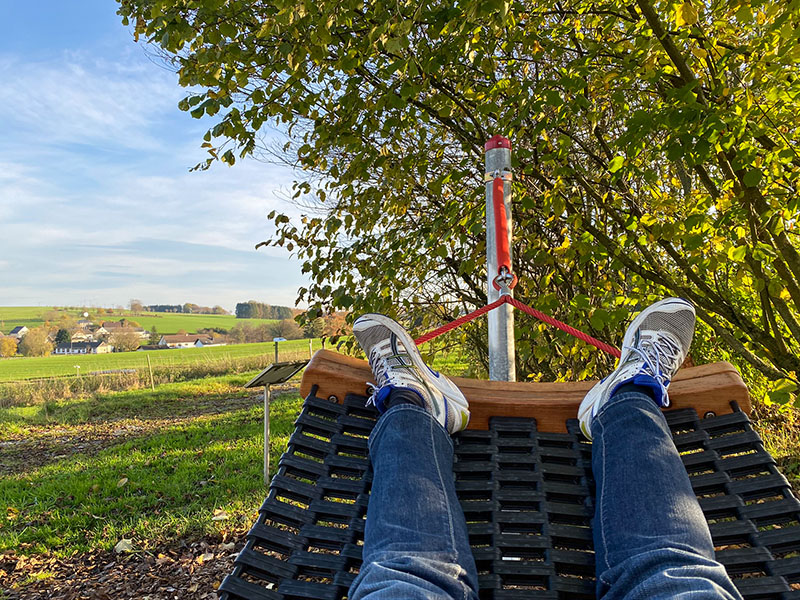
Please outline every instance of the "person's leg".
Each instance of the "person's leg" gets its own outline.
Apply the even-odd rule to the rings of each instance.
[[[608,600],[688,598],[697,599],[737,599],[742,598],[723,567],[714,560],[714,548],[706,521],[698,503],[664,417],[646,389],[625,386],[600,409],[593,422],[592,466],[597,486],[594,528],[598,597]]]
[[[453,445],[449,435],[425,408],[406,403],[392,407],[381,417],[370,438],[369,447],[374,476],[368,509],[363,552],[363,566],[348,595],[352,600],[407,599],[477,599],[477,572],[468,541],[465,518],[456,495],[452,469]]]
[[[381,414],[369,441],[373,480],[367,513],[362,568],[350,589],[349,598],[353,600],[416,599],[477,600],[477,572],[469,544],[465,519],[456,494],[453,472],[453,445],[449,434],[465,429],[469,421],[468,403],[458,388],[446,377],[428,368],[424,363],[412,339],[397,323],[382,315],[365,315],[355,321],[354,334],[367,356],[375,378],[375,390],[370,400]]]
[[[695,309],[684,299],[670,298],[656,303],[638,314],[625,333],[621,356],[616,370],[592,388],[581,403],[578,416],[583,433],[592,440],[592,467],[596,482],[596,508],[593,530],[595,542],[598,598],[613,599],[721,598],[740,599],[739,594],[722,566],[714,560],[714,549],[707,525],[660,408],[669,406],[668,387],[687,356],[692,340],[695,322]]]

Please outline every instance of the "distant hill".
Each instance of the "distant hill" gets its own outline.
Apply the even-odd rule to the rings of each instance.
[[[229,330],[242,321],[233,315],[141,312],[134,312],[124,309],[104,309],[77,307],[0,307],[0,332],[5,335],[16,326],[37,327],[47,323],[55,326],[61,323],[75,322],[83,317],[83,312],[88,312],[90,321],[98,324],[104,321],[116,321],[123,318],[135,321],[142,327],[150,332],[154,326],[160,334],[176,333],[182,330],[188,333],[195,333],[201,329]],[[255,324],[275,322],[274,318],[262,318],[258,319],[248,319],[248,323]]]

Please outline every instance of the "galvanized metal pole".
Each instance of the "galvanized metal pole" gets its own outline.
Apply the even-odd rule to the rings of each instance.
[[[494,283],[498,273],[497,246],[495,219],[495,213],[493,205],[493,183],[496,177],[503,178],[503,196],[507,226],[509,249],[512,232],[511,193],[511,144],[509,140],[499,135],[495,135],[485,145],[485,156],[487,260],[488,298],[489,303],[498,299],[502,293],[513,293],[506,287],[500,290],[496,289]],[[504,381],[516,381],[515,364],[514,321],[513,308],[508,304],[504,304],[488,313],[489,355],[489,376],[491,380]]]
[[[263,464],[264,482],[265,486],[269,486],[269,453],[270,411],[271,387],[269,384],[264,386],[264,449]]]

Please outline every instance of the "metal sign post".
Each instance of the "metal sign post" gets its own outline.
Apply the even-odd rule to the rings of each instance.
[[[264,386],[264,432],[263,467],[264,481],[265,485],[269,485],[269,445],[270,417],[271,385],[279,383],[283,383],[287,381],[307,365],[308,360],[279,363],[275,363],[266,368],[247,383],[244,387],[249,388]]]
[[[501,273],[501,266],[498,261],[498,248],[506,249],[510,263],[510,244],[512,232],[511,199],[511,144],[509,140],[499,135],[495,135],[485,145],[485,159],[486,211],[488,303],[494,302],[503,294],[512,295],[510,280]],[[502,381],[516,381],[515,365],[514,321],[513,308],[507,303],[488,313],[489,361],[489,376],[491,380]],[[502,206],[495,207],[495,193],[499,195],[501,183],[503,200]],[[505,226],[495,218],[500,219],[505,218]],[[505,240],[498,239],[498,235],[505,237]]]

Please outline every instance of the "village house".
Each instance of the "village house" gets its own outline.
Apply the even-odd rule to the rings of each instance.
[[[58,344],[53,351],[54,354],[100,354],[112,352],[113,347],[105,342],[99,341],[88,341],[84,342],[75,342]]]
[[[79,330],[72,334],[71,339],[72,342],[94,341],[94,335],[90,331],[86,330]]]
[[[212,337],[204,334],[176,334],[172,335],[162,335],[158,344],[160,346],[166,346],[170,348],[183,348],[200,347],[220,345],[225,345],[221,343],[215,343]]]
[[[14,328],[9,332],[8,337],[13,337],[20,341],[28,332],[30,330],[25,326],[19,326]]]
[[[109,337],[115,333],[122,332],[134,332],[138,334],[141,339],[148,339],[151,333],[140,327],[132,327],[121,321],[104,321],[94,332],[94,337],[100,337],[105,336]]]

